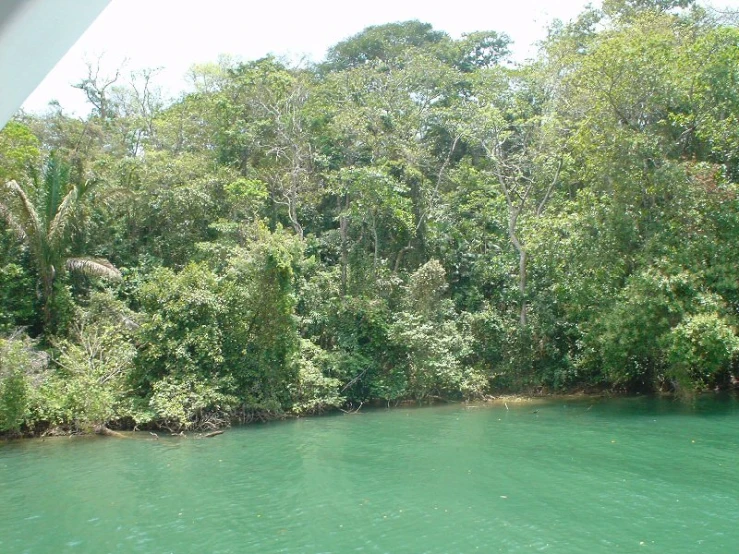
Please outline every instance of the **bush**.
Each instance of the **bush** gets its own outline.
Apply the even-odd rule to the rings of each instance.
[[[164,268],[156,269],[135,293],[146,314],[138,333],[141,348],[131,382],[140,398],[153,398],[155,383],[207,383],[222,392],[237,396],[245,413],[280,412],[291,405],[289,384],[297,381],[297,368],[293,361],[298,345],[297,325],[294,315],[295,299],[292,291],[294,258],[300,254],[299,245],[281,232],[275,234],[256,226],[253,239],[247,247],[230,246],[227,266],[219,274],[205,263],[189,264],[180,273]],[[174,414],[165,418],[180,426],[190,416]]]
[[[718,374],[729,370],[732,361],[739,351],[739,339],[725,319],[715,313],[705,313],[688,316],[669,333],[664,341],[669,367],[668,376],[674,379],[683,388],[703,389],[715,384]]]
[[[290,385],[293,402],[292,412],[299,415],[319,413],[327,409],[340,407],[345,401],[339,390],[341,383],[339,379],[325,376],[323,370],[329,358],[328,354],[319,347],[307,340],[301,340],[300,355],[297,361],[299,370],[297,383]]]
[[[37,419],[51,425],[67,427],[75,431],[88,431],[123,417],[121,406],[126,393],[126,381],[136,355],[136,350],[129,335],[135,324],[135,315],[109,293],[96,293],[91,296],[87,309],[77,308],[69,339],[54,341],[56,370],[46,378],[40,389],[40,397],[35,410]]]
[[[0,331],[7,331],[19,325],[26,325],[34,322],[34,297],[27,291],[34,291],[35,281],[28,271],[20,265],[12,263],[3,266],[0,261]],[[0,243],[3,239],[2,231],[0,231]]]
[[[16,341],[4,344],[9,341],[3,341],[0,345],[0,431],[14,433],[18,433],[28,414],[30,392],[24,369],[27,362],[26,355]]]
[[[141,387],[145,397],[150,384],[171,374],[194,375],[202,377],[219,374],[223,368],[223,337],[220,323],[225,309],[224,300],[220,294],[218,277],[203,264],[190,264],[178,273],[166,268],[156,269],[137,291],[137,298],[147,315],[138,331],[138,339],[142,346],[140,355],[137,360],[136,385]]]
[[[45,367],[47,358],[44,354],[34,350],[32,342],[26,337],[15,336],[8,339],[0,339],[0,432],[15,434],[19,433],[22,427],[32,425],[31,412],[34,399],[35,376],[41,373]]]
[[[483,372],[466,364],[472,342],[472,336],[468,325],[459,323],[460,319],[454,310],[452,301],[444,297],[447,288],[444,271],[438,261],[432,260],[420,268],[411,276],[404,300],[406,311],[398,312],[389,330],[390,341],[396,349],[397,363],[405,369],[407,384],[406,394],[418,400],[422,400],[428,397],[459,397],[472,398],[482,396],[487,386],[487,380]]]
[[[169,376],[153,384],[153,390],[149,401],[150,413],[153,421],[156,425],[174,432],[192,429],[216,428],[230,423],[230,415],[237,403],[237,398],[220,392],[217,386],[192,376],[188,376],[181,379]]]

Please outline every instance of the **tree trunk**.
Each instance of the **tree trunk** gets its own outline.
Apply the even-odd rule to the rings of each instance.
[[[287,198],[288,211],[288,215],[294,230],[296,234],[301,241],[304,239],[304,230],[298,219],[297,212],[297,206],[296,208],[297,200],[296,196],[292,190]]]
[[[341,243],[341,294],[346,296],[347,290],[348,256],[348,229],[349,221],[346,215],[349,205],[348,195],[345,195],[343,209],[340,200],[338,201],[341,212],[339,219]]]
[[[43,306],[43,327],[45,332],[49,332],[52,318],[52,310],[54,290],[53,285],[53,273],[41,276],[42,284]]]
[[[373,257],[373,272],[376,277],[377,274],[377,270],[379,250],[379,242],[377,229],[376,224],[374,218],[373,219],[372,229],[373,237],[374,248]]]
[[[519,250],[519,283],[520,305],[520,325],[522,328],[527,326],[527,310],[526,287],[527,275],[526,271],[527,255],[525,248],[524,249]]]
[[[527,324],[527,309],[526,292],[527,270],[526,266],[527,262],[527,253],[524,244],[521,242],[516,233],[517,218],[519,213],[517,209],[512,209],[510,213],[508,234],[512,244],[519,255],[519,285],[520,307],[520,325],[523,329]]]

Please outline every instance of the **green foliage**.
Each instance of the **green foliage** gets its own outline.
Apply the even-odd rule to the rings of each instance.
[[[645,11],[652,11],[663,12],[673,10],[677,8],[687,8],[694,4],[695,0],[605,0],[603,3],[603,11],[611,17],[634,17]]]
[[[307,340],[303,339],[300,344],[299,356],[297,360],[299,367],[297,381],[289,386],[292,397],[292,412],[299,415],[319,413],[328,409],[339,407],[345,402],[345,398],[341,396],[340,385],[340,380],[326,375],[330,361],[330,356],[321,348]]]
[[[212,384],[193,376],[184,376],[180,378],[173,376],[167,376],[153,384],[151,396],[149,400],[149,412],[142,418],[143,422],[153,422],[160,426],[173,432],[177,432],[193,429],[212,429],[229,423],[231,412],[237,403],[236,398],[221,393],[218,387]],[[151,417],[150,421],[146,421],[146,416]]]
[[[521,370],[524,365],[520,350],[516,348],[517,338],[520,332],[508,316],[500,313],[488,304],[484,304],[479,310],[473,313],[465,313],[465,325],[469,328],[470,341],[468,354],[464,360],[465,364],[473,368],[477,374],[486,377],[489,388],[496,390],[513,390],[520,389],[524,384]]]
[[[0,332],[7,332],[18,326],[27,325],[33,322],[35,313],[34,298],[27,292],[34,289],[34,278],[27,269],[16,263],[0,264]]]
[[[224,187],[227,197],[228,202],[233,206],[234,211],[233,216],[240,216],[252,220],[261,212],[269,195],[267,188],[265,183],[257,179],[238,178]]]
[[[700,281],[696,276],[684,271],[677,273],[654,268],[633,276],[622,291],[619,300],[603,320],[602,329],[594,328],[602,358],[600,362],[608,376],[614,383],[647,389],[672,377],[676,378],[684,387],[703,388],[712,375],[721,369],[728,370],[734,347],[734,334],[726,319],[719,314],[722,309],[720,297],[701,291]],[[697,340],[697,332],[707,333],[701,340]],[[724,348],[723,358],[718,352]]]
[[[73,228],[79,219],[79,207],[83,198],[94,187],[95,181],[85,179],[53,154],[46,162],[41,182],[32,187],[22,187],[15,181],[10,181],[0,187],[0,215],[9,227],[27,246],[39,277],[41,298],[43,302],[44,324],[52,333],[60,330],[52,320],[55,316],[55,297],[57,276],[68,270],[86,275],[115,279],[121,276],[119,272],[107,259],[86,257],[74,257],[69,254]]]
[[[166,268],[156,269],[137,291],[137,298],[146,315],[138,332],[141,347],[132,379],[141,396],[150,397],[158,383],[206,383],[220,394],[235,394],[241,400],[241,409],[250,412],[279,412],[290,405],[288,385],[296,380],[297,370],[292,361],[298,347],[292,290],[294,256],[300,255],[295,249],[296,244],[282,233],[272,234],[262,228],[257,228],[254,242],[247,248],[232,247],[232,256],[223,275],[218,275],[204,264],[190,264],[178,273]]]
[[[405,50],[412,48],[420,48],[438,43],[446,37],[445,33],[433,30],[431,25],[415,20],[368,27],[356,35],[341,42],[329,49],[326,64],[332,71],[354,68],[376,60],[390,62],[401,56]]]
[[[27,420],[30,413],[32,394],[32,377],[38,363],[38,359],[33,353],[29,341],[16,337],[6,339],[0,339],[0,433],[18,433]]]
[[[451,48],[457,51],[454,62],[457,68],[464,72],[472,72],[484,68],[493,67],[507,57],[510,52],[508,48],[511,41],[507,35],[498,33],[494,31],[478,31],[462,35],[461,39]]]
[[[454,39],[422,22],[410,21],[370,27],[331,48],[324,64],[294,68],[271,56],[242,63],[226,58],[191,69],[192,91],[165,103],[147,72],[133,76],[135,86],[105,87],[92,73],[79,84],[95,107],[85,120],[68,116],[58,107],[45,115],[19,117],[0,134],[0,330],[25,326],[50,349],[55,365],[47,372],[7,374],[7,429],[40,430],[47,424],[75,430],[116,423],[190,429],[287,414],[313,413],[374,400],[477,398],[495,390],[526,391],[608,388],[644,391],[728,387],[735,382],[739,293],[739,158],[738,31],[686,0],[608,0],[601,10],[590,6],[571,23],[554,25],[538,57],[515,67],[507,63],[509,37],[493,31],[473,32]],[[112,297],[89,293],[101,284],[86,277],[118,276],[106,256],[122,267],[123,281]]]
[[[168,375],[192,375],[206,378],[219,373],[223,363],[222,343],[223,335],[219,321],[226,309],[223,298],[218,294],[219,278],[203,264],[189,264],[179,274],[167,268],[159,268],[150,275],[137,292],[137,299],[143,311],[147,313],[138,332],[141,349],[135,374],[138,385],[144,387]]]
[[[735,331],[725,318],[715,312],[691,314],[671,330],[664,340],[668,367],[668,376],[673,377],[684,389],[704,389],[716,385],[720,380],[720,374],[728,372],[739,350],[739,339]]]
[[[405,393],[421,401],[429,397],[445,398],[459,395],[466,398],[482,397],[487,387],[486,375],[474,367],[468,367],[465,362],[470,353],[470,336],[468,326],[457,323],[451,300],[444,298],[447,286],[444,269],[437,260],[431,260],[419,269],[410,277],[404,300],[406,310],[396,314],[395,320],[389,330],[389,341],[397,350],[396,362],[404,369],[407,386]]]
[[[294,267],[301,254],[299,244],[283,232],[271,233],[262,228],[256,228],[256,241],[233,258],[224,283],[224,299],[227,307],[224,324],[224,353],[227,365],[232,372],[239,395],[244,401],[246,408],[254,410],[280,411],[290,403],[288,384],[295,382],[297,371],[292,361],[299,346],[296,322],[294,317],[295,299],[293,292]]]
[[[0,185],[10,180],[24,180],[32,176],[41,156],[40,141],[27,126],[18,121],[9,121],[0,132]]]
[[[401,369],[396,366],[388,348],[388,331],[391,317],[387,299],[374,296],[375,291],[369,296],[343,296],[340,290],[340,267],[332,271],[321,270],[311,275],[307,270],[300,287],[301,302],[298,306],[302,334],[326,352],[325,365],[327,376],[338,378],[344,384],[341,391],[349,402],[358,403],[374,398],[393,400],[404,398],[405,378]],[[394,288],[392,283],[385,283],[390,290]]]
[[[134,314],[108,293],[95,293],[91,297],[85,310],[77,307],[69,338],[57,340],[54,345],[54,360],[55,370],[46,375],[39,391],[38,404],[34,409],[34,418],[39,422],[76,431],[89,431],[123,419],[129,415],[126,409],[127,382],[137,352],[131,337],[132,327],[136,326]]]

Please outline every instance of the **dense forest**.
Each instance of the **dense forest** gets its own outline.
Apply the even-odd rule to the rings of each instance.
[[[241,63],[229,59],[191,68],[191,91],[164,102],[152,70],[104,77],[94,68],[77,84],[93,106],[88,117],[70,117],[56,104],[45,115],[18,114],[0,134],[0,431],[10,434],[87,431],[105,426],[192,429],[383,402],[477,399],[502,392],[590,390],[683,392],[733,387],[737,371],[739,294],[739,29],[727,15],[709,11],[688,0],[606,0],[602,9],[588,8],[573,22],[553,24],[535,60],[512,63],[507,35],[492,31],[473,32],[456,39],[417,20],[371,27],[331,47],[322,63],[293,67],[273,57]]]

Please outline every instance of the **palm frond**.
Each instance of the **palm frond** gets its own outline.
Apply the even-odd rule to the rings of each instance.
[[[82,273],[89,276],[97,276],[112,279],[120,279],[121,275],[120,271],[107,260],[102,258],[68,258],[66,261],[66,268],[70,271],[74,271]]]
[[[45,214],[45,221],[48,226],[58,212],[62,199],[69,185],[70,175],[70,171],[69,166],[57,157],[56,153],[52,153],[47,161],[44,176],[43,194],[42,195]]]
[[[17,222],[10,209],[4,204],[0,201],[0,219],[4,220],[9,228],[18,236],[19,240],[25,240],[27,236],[22,226]]]
[[[49,225],[48,242],[52,249],[60,248],[64,240],[64,232],[66,227],[70,220],[70,215],[76,202],[80,196],[78,187],[73,187],[66,195],[60,204]]]
[[[79,191],[79,198],[81,198],[85,195],[96,186],[100,182],[96,179],[88,179],[76,186]]]
[[[13,216],[16,225],[22,229],[24,236],[28,237],[35,242],[34,247],[41,249],[42,247],[43,236],[42,226],[36,210],[33,204],[23,190],[15,180],[10,180],[4,187],[6,194],[17,200],[15,202],[17,209],[15,210],[6,205],[5,209],[10,211]]]

